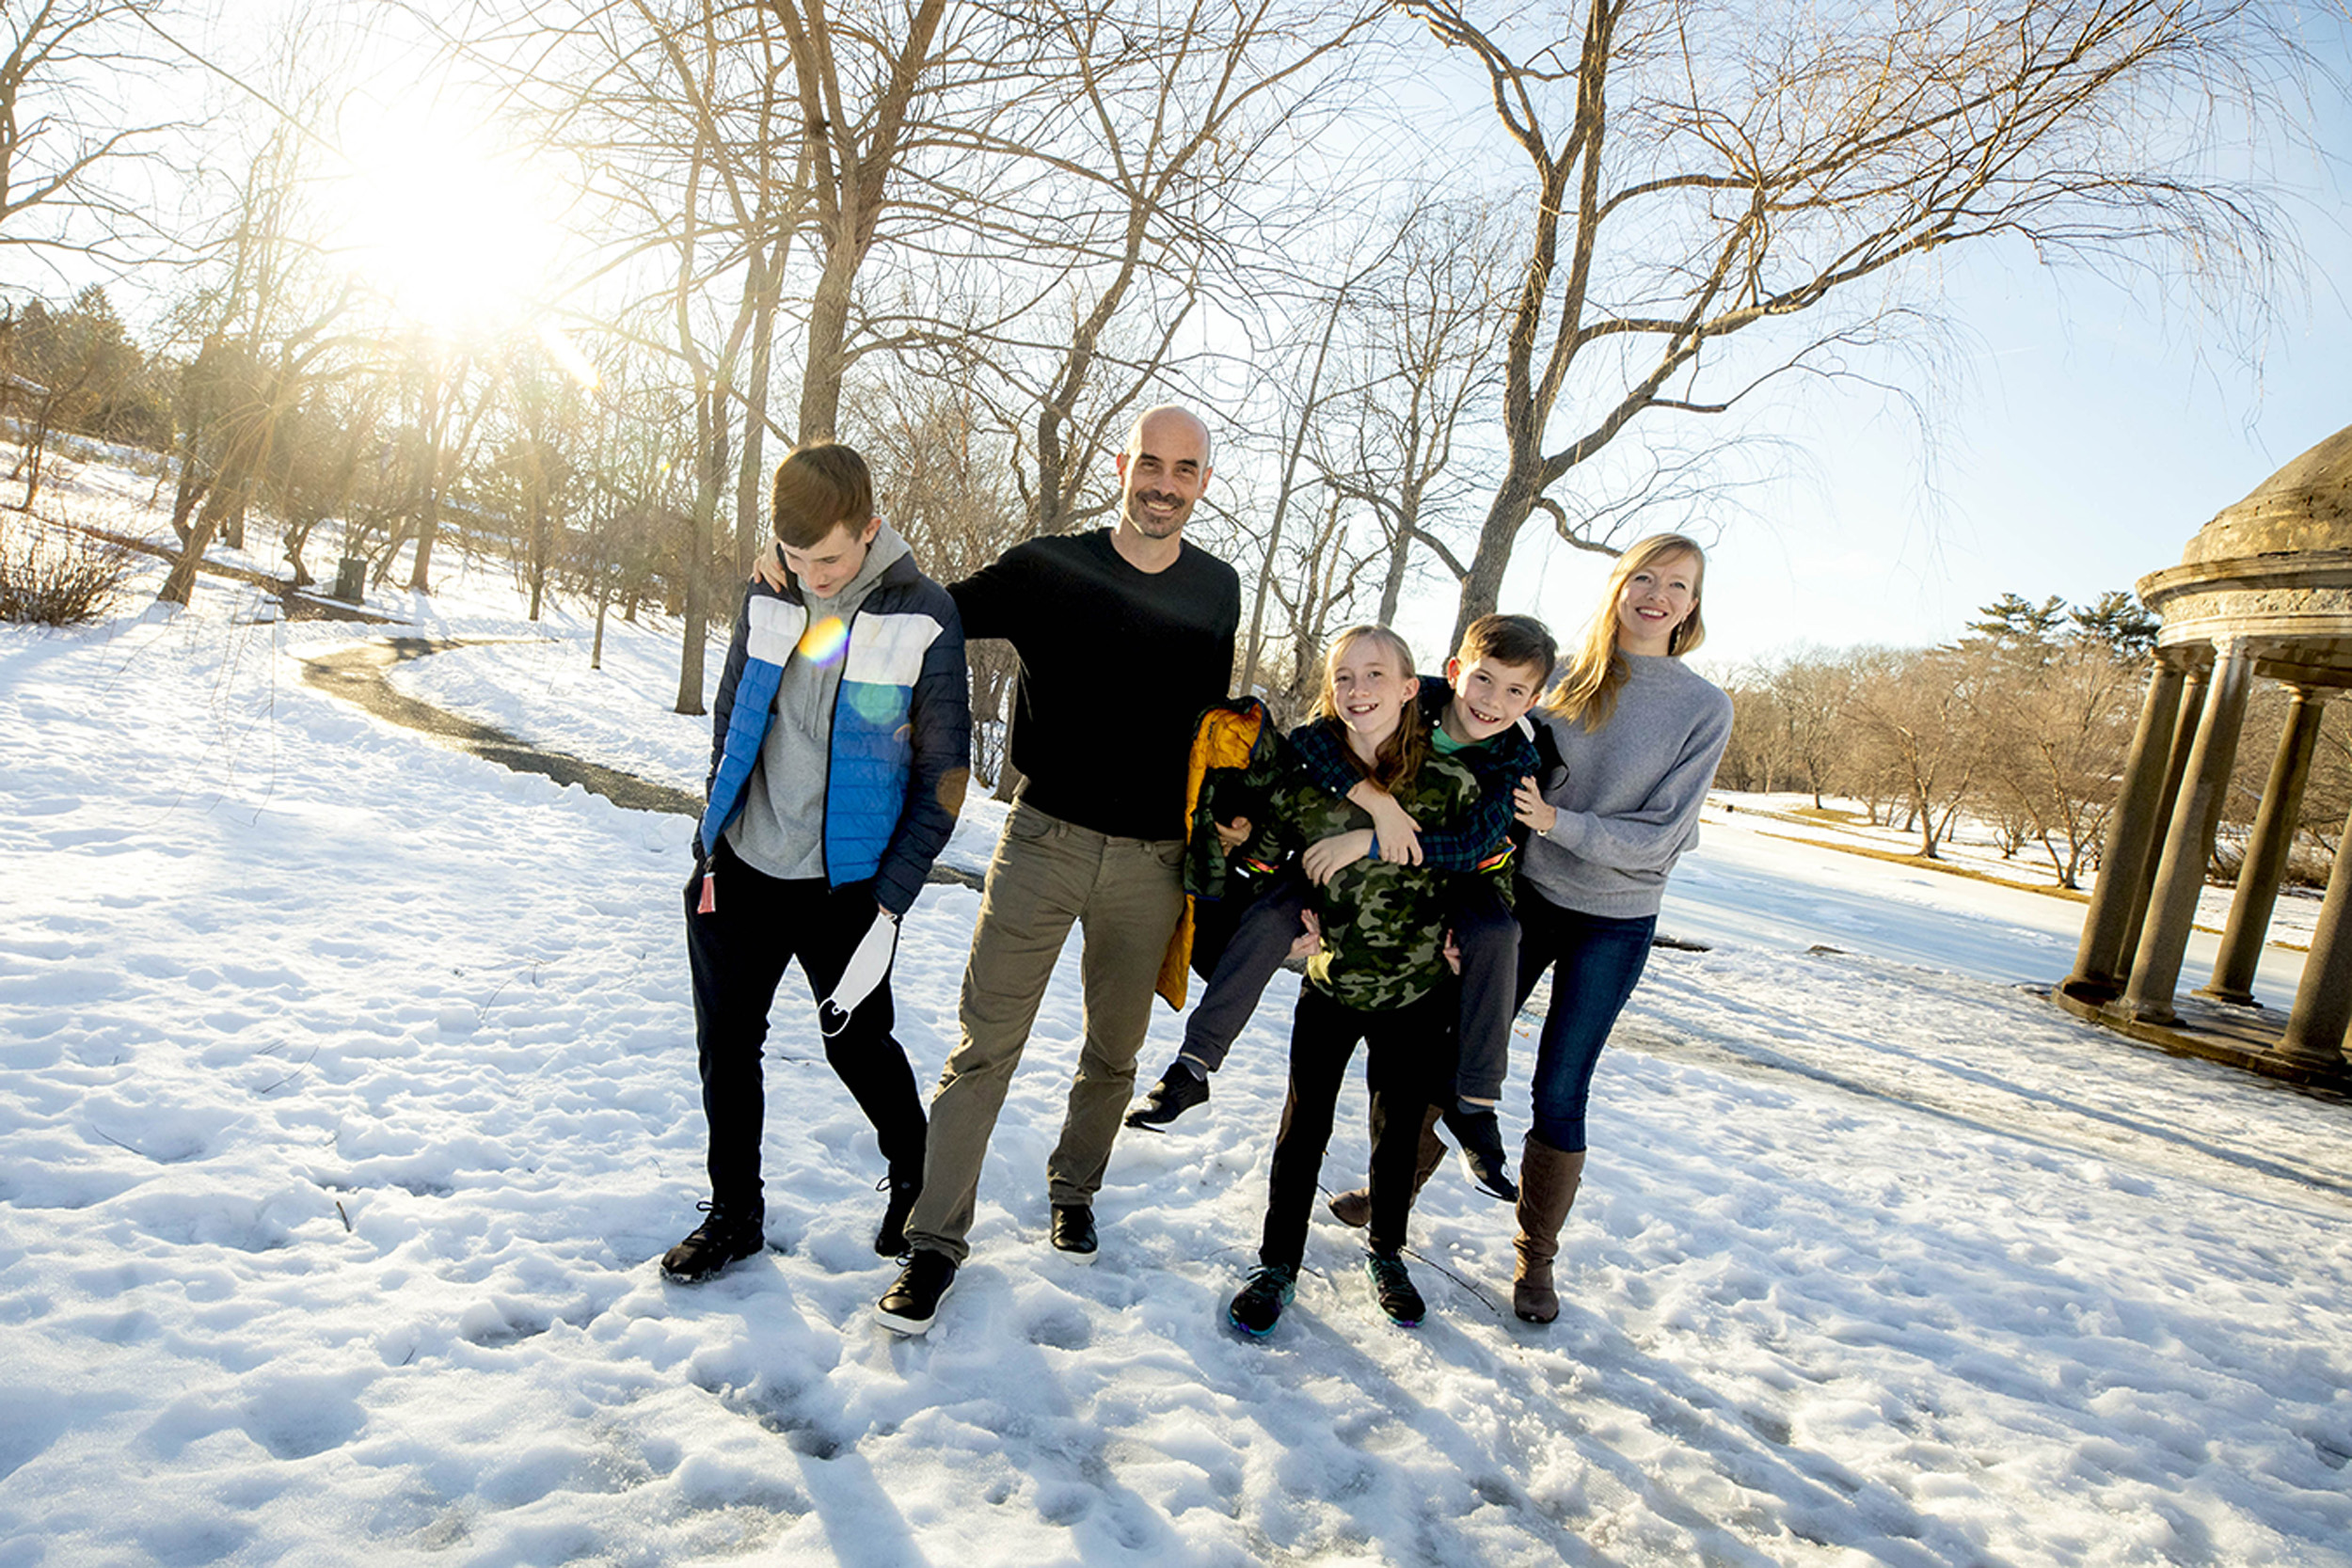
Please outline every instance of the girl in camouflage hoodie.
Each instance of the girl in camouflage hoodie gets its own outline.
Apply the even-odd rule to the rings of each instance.
[[[1293,1296],[1339,1090],[1358,1042],[1367,1042],[1373,1135],[1368,1269],[1381,1308],[1402,1326],[1417,1324],[1424,1308],[1399,1256],[1406,1240],[1424,1108],[1451,1089],[1454,1075],[1441,938],[1446,911],[1442,872],[1365,857],[1327,873],[1312,848],[1327,838],[1372,826],[1366,812],[1317,784],[1287,748],[1276,766],[1247,860],[1267,868],[1302,850],[1305,870],[1316,881],[1322,950],[1310,960],[1294,1020],[1288,1099],[1273,1152],[1259,1266],[1228,1307],[1229,1322],[1252,1336],[1268,1332]],[[1386,627],[1360,626],[1340,632],[1328,650],[1315,724],[1338,726],[1354,764],[1425,826],[1442,825],[1470,810],[1481,788],[1463,763],[1430,753],[1422,726],[1405,721],[1417,689],[1408,646]]]

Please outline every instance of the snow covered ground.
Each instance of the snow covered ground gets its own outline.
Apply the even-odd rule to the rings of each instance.
[[[868,1250],[881,1163],[789,987],[771,1047],[770,1253],[697,1290],[664,1284],[653,1260],[692,1223],[702,1152],[678,909],[687,828],[450,752],[303,685],[296,660],[350,639],[351,627],[257,624],[269,601],[208,578],[193,612],[66,634],[0,629],[0,1563],[678,1563],[723,1560],[904,1563],[2352,1563],[2352,1108],[2104,1036],[2020,988],[2064,974],[2082,906],[1791,843],[1716,815],[1662,924],[1711,951],[1660,951],[1599,1075],[1590,1176],[1565,1241],[1563,1319],[1545,1331],[1508,1314],[1508,1212],[1442,1172],[1415,1215],[1429,1323],[1398,1332],[1372,1306],[1352,1233],[1318,1223],[1297,1307],[1265,1343],[1240,1341],[1219,1316],[1253,1249],[1281,1083],[1287,976],[1197,1115],[1168,1136],[1124,1139],[1101,1198],[1103,1261],[1070,1269],[1045,1248],[1042,1175],[1079,1027],[1073,963],[1057,976],[993,1148],[969,1267],[928,1341],[895,1340],[867,1313],[893,1269]],[[390,603],[435,635],[516,639],[408,665],[403,682],[543,740],[690,786],[700,783],[707,734],[674,715],[674,632],[609,626],[606,671],[590,674],[578,619],[522,624],[503,583],[453,576],[441,594]],[[946,1055],[977,895],[935,886],[909,918],[897,981],[902,1039],[926,1077]],[[977,867],[996,812],[977,801],[951,855]],[[1360,1175],[1361,1136],[1342,1136],[1326,1181]],[[1180,1023],[1162,1010],[1143,1067],[1155,1071]],[[2294,954],[2265,970],[2265,994],[2292,994]]]

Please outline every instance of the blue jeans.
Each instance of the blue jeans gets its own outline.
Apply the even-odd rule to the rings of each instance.
[[[1520,927],[1517,999],[1522,1006],[1543,973],[1556,965],[1549,1009],[1542,1028],[1532,1088],[1534,1136],[1556,1149],[1574,1153],[1587,1148],[1585,1119],[1592,1078],[1613,1024],[1644,971],[1657,917],[1608,918],[1576,912],[1549,902],[1523,878],[1517,883],[1516,912]]]

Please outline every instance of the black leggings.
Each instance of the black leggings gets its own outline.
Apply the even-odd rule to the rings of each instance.
[[[1440,989],[1404,1007],[1371,1012],[1346,1007],[1311,984],[1301,987],[1293,1027],[1289,1091],[1273,1153],[1260,1261],[1295,1267],[1301,1262],[1322,1162],[1331,1134],[1337,1099],[1357,1043],[1367,1042],[1372,1135],[1370,1243],[1375,1252],[1393,1253],[1405,1246],[1425,1108],[1450,1091],[1454,1069],[1449,1033],[1451,998]]]

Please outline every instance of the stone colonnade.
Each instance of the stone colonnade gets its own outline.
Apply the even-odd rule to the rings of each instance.
[[[2212,979],[2198,993],[2225,1003],[2249,1003],[2254,974],[2291,846],[2327,699],[2352,682],[2352,672],[2274,660],[2260,639],[2229,635],[2205,643],[2178,643],[2161,649],[2134,738],[2074,970],[2059,988],[2063,995],[2151,1024],[2176,1022],[2173,1001],[2205,871],[2214,847],[2252,682],[2258,674],[2288,685],[2293,706],[2266,783]],[[2280,1054],[2301,1064],[2342,1066],[2352,1008],[2352,821],[2347,821]]]

